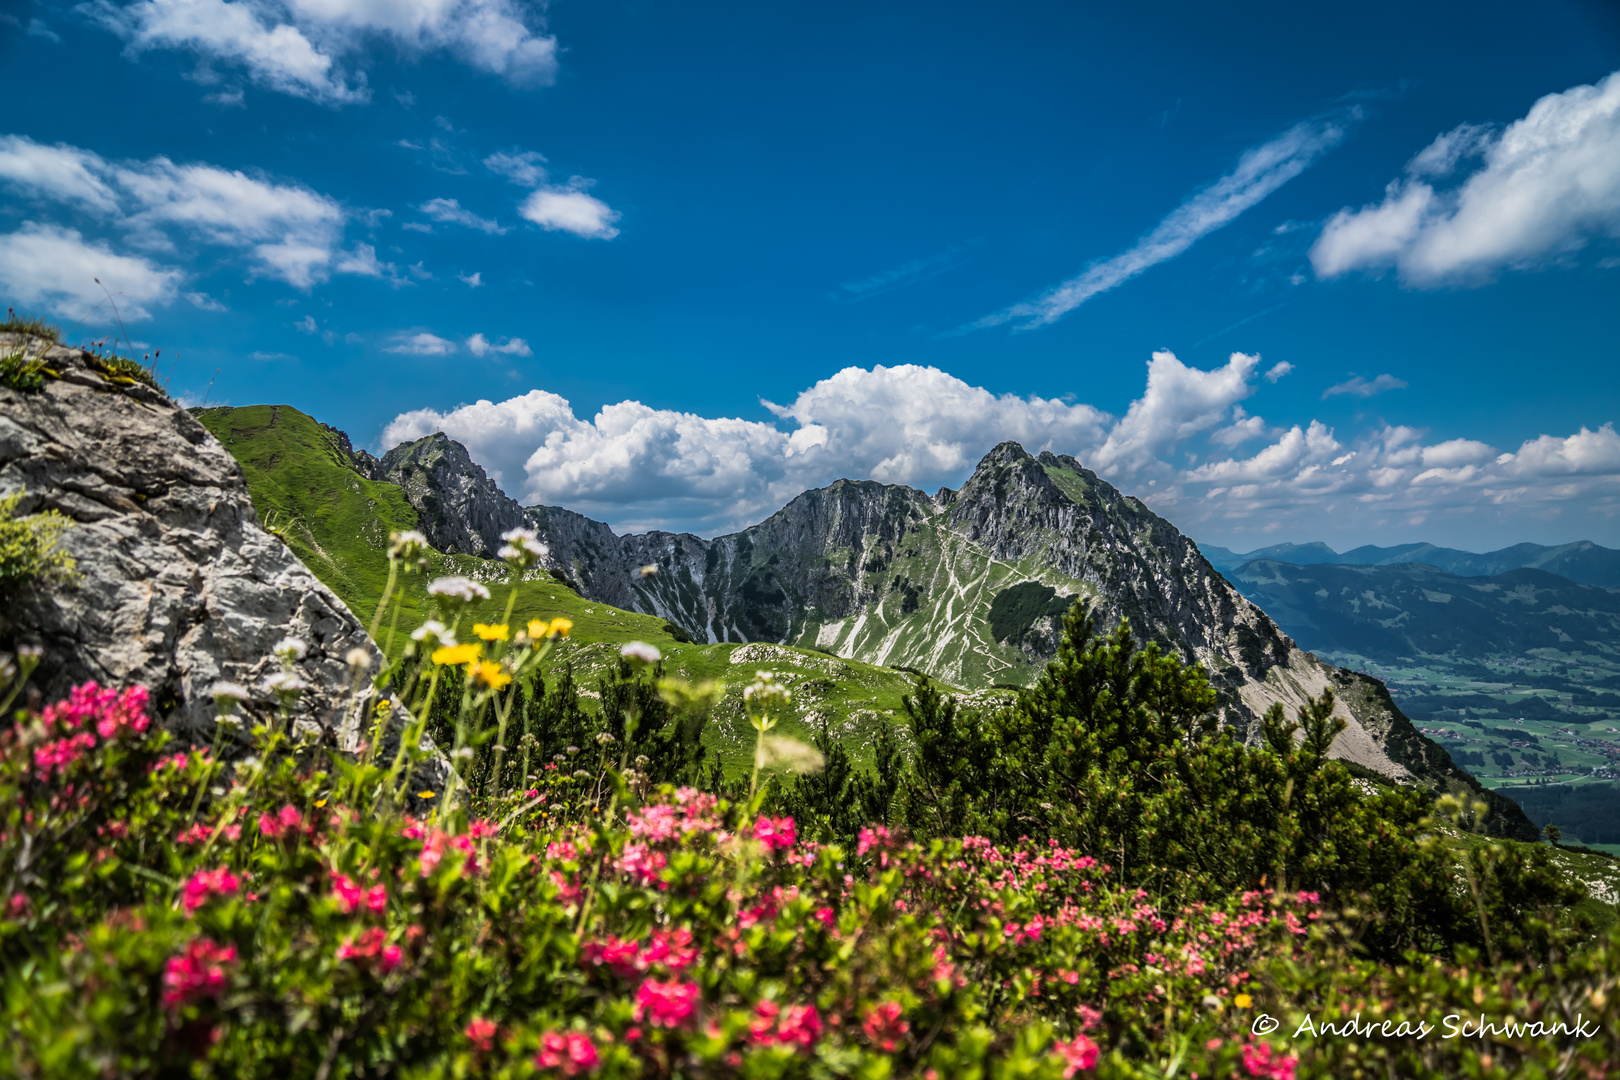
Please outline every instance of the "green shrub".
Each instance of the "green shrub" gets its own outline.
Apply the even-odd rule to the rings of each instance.
[[[39,391],[44,385],[46,368],[41,358],[31,354],[26,346],[20,346],[9,352],[0,354],[0,384],[15,390],[30,393]]]
[[[1460,943],[1483,948],[1486,939],[1451,844],[1441,842],[1427,794],[1385,787],[1364,797],[1348,767],[1326,755],[1343,722],[1334,719],[1331,689],[1288,722],[1279,705],[1263,718],[1264,747],[1249,747],[1211,726],[1215,699],[1202,671],[1161,655],[1154,644],[1139,649],[1127,623],[1108,638],[1097,637],[1078,603],[1068,615],[1058,657],[1015,705],[990,711],[961,708],[922,679],[905,704],[918,747],[902,791],[900,820],[923,836],[984,835],[1003,843],[1028,835],[1108,856],[1127,879],[1154,890],[1174,889],[1192,898],[1267,886],[1323,892],[1336,907],[1355,905],[1378,914],[1363,943],[1391,957],[1411,947],[1444,954]],[[1572,899],[1556,875],[1531,856],[1498,859],[1502,896],[1512,895],[1512,920],[1539,919],[1534,933],[1501,936],[1500,947],[1544,953],[1551,943],[1580,936],[1587,928],[1567,912]]]
[[[75,569],[75,560],[58,546],[61,534],[73,526],[72,520],[53,509],[22,517],[15,516],[15,510],[27,492],[21,490],[0,499],[0,590],[30,579],[60,582],[71,579]]]

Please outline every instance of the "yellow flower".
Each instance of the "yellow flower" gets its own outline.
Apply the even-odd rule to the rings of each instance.
[[[1248,1009],[1252,1004],[1252,998],[1246,993],[1239,993],[1233,997],[1233,1002],[1235,1006],[1241,1009]]]
[[[481,646],[474,644],[465,644],[461,645],[439,647],[433,653],[431,659],[434,664],[450,666],[465,664],[470,664],[476,662],[481,652]]]
[[[315,802],[314,805],[315,808],[320,808],[324,807],[327,803],[327,799],[323,798]]]
[[[474,634],[484,641],[506,641],[508,637],[508,626],[504,624],[479,624],[474,625]]]
[[[435,797],[435,792],[428,790],[418,792],[418,798],[427,799],[431,799]]]
[[[532,642],[537,644],[544,639],[555,636],[567,637],[573,625],[570,620],[560,617],[549,622],[543,619],[531,620],[528,625],[528,634]]]
[[[493,690],[497,690],[512,682],[512,676],[503,670],[499,664],[487,661],[468,665],[468,672],[477,682]]]

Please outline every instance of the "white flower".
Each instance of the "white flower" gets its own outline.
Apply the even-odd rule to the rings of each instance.
[[[662,658],[660,651],[653,645],[638,641],[632,641],[625,644],[620,651],[621,657],[636,662],[648,664],[657,664]]]
[[[391,535],[389,554],[391,558],[402,559],[408,559],[421,554],[429,547],[426,537],[418,531],[411,530]]]
[[[276,643],[272,650],[273,654],[284,661],[289,663],[304,659],[307,654],[307,646],[300,640],[291,637],[287,637]]]
[[[549,554],[549,548],[539,540],[535,530],[524,528],[515,528],[500,535],[501,539],[507,542],[497,553],[500,558],[525,566],[531,565]]]
[[[294,698],[309,688],[309,684],[301,678],[288,672],[276,672],[266,676],[261,685],[263,690],[279,698],[287,699]]]
[[[363,647],[356,647],[348,652],[346,656],[346,662],[350,669],[357,671],[369,670],[372,659],[370,652]]]
[[[464,577],[447,577],[435,580],[428,587],[428,593],[440,599],[441,602],[451,604],[466,604],[478,600],[487,600],[491,597],[488,589],[483,585]]]
[[[418,642],[435,642],[440,645],[447,646],[453,646],[457,644],[456,638],[443,623],[435,619],[429,619],[411,633],[411,638]]]
[[[250,700],[250,693],[246,688],[236,683],[222,680],[214,683],[210,691],[210,695],[215,702],[223,707],[227,707],[226,703],[244,703]]]
[[[744,701],[752,701],[757,698],[762,702],[777,700],[785,702],[791,699],[791,693],[777,681],[775,673],[768,671],[757,671],[755,682],[743,690]]]

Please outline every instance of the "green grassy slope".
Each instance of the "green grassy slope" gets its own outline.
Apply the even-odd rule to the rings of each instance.
[[[833,657],[816,651],[763,644],[698,645],[676,641],[661,619],[586,600],[542,571],[517,583],[515,622],[562,616],[574,621],[573,637],[555,652],[553,664],[571,662],[588,698],[595,678],[611,669],[620,644],[633,639],[652,643],[666,655],[666,672],[694,680],[719,679],[730,686],[704,737],[731,770],[740,771],[750,763],[754,736],[742,711],[741,690],[759,670],[772,670],[793,692],[792,713],[779,730],[806,740],[823,725],[846,744],[857,763],[867,763],[878,724],[896,725],[912,679],[906,672]],[[260,520],[284,539],[303,562],[364,621],[370,622],[387,579],[388,533],[415,527],[417,517],[397,485],[369,480],[356,471],[338,433],[288,405],[200,409],[195,415],[240,461]],[[493,594],[490,602],[475,607],[464,621],[499,621],[513,585],[508,567],[496,560],[434,553],[426,576],[413,574],[405,581],[397,634],[390,642],[386,624],[379,632],[380,643],[397,655],[409,630],[420,624],[430,611],[424,588],[433,577],[455,574],[483,582]],[[909,736],[901,725],[898,733],[903,744]]]

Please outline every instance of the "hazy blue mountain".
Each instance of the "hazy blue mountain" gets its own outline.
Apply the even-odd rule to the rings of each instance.
[[[1620,550],[1609,549],[1585,540],[1557,546],[1548,546],[1525,543],[1482,554],[1420,543],[1384,547],[1368,545],[1339,553],[1320,541],[1303,544],[1284,543],[1241,553],[1213,545],[1199,545],[1206,558],[1222,573],[1230,573],[1247,563],[1264,559],[1304,565],[1392,566],[1404,563],[1423,563],[1460,576],[1492,576],[1519,569],[1536,569],[1561,576],[1578,584],[1612,588],[1620,587]]]
[[[1463,576],[1411,561],[1391,566],[1300,565],[1269,559],[1249,561],[1226,575],[1246,596],[1267,611],[1303,647],[1322,653],[1351,653],[1384,660],[1433,654],[1467,658],[1501,654],[1527,654],[1537,649],[1606,649],[1620,638],[1620,592],[1581,584],[1541,570],[1521,569],[1490,576]]]

